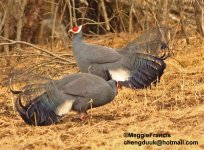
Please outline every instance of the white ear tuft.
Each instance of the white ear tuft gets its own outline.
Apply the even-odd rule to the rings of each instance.
[[[82,29],[82,25],[80,25],[78,30],[77,33],[79,33]]]

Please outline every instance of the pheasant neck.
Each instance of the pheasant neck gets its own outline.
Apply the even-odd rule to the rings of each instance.
[[[82,31],[78,32],[80,33],[74,34],[73,38],[72,47],[73,54],[76,60],[78,57],[78,55],[79,57],[82,49],[83,48],[84,48],[83,44],[84,46]]]
[[[81,30],[79,33],[73,35],[73,42],[77,44],[77,43],[82,42],[83,42],[83,35]]]

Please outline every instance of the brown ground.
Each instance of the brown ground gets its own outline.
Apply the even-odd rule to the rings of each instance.
[[[167,68],[159,84],[155,87],[145,90],[137,90],[123,89],[119,91],[119,94],[113,102],[105,106],[95,109],[90,110],[89,113],[92,117],[88,122],[84,122],[74,119],[75,114],[73,111],[65,117],[60,124],[43,127],[32,127],[24,123],[20,117],[13,110],[13,97],[5,88],[1,88],[0,95],[0,149],[87,149],[160,149],[183,149],[187,150],[196,149],[204,149],[204,44],[200,44],[196,39],[192,38],[191,45],[186,47],[182,40],[179,41],[176,48],[180,51],[175,52],[174,58],[178,60],[183,64],[184,68],[174,59],[170,59],[166,60]],[[145,140],[151,140],[155,139],[166,140],[189,140],[198,141],[200,145],[194,146],[154,146],[123,145],[125,140],[142,140],[135,138],[127,138],[123,137],[124,132],[143,133],[167,133],[171,134],[171,138],[145,138]],[[135,37],[132,35],[126,37],[122,34],[115,36],[110,35],[105,38],[97,38],[89,39],[90,42],[115,47],[120,47],[130,39]],[[68,72],[76,72],[76,69],[71,68]],[[67,53],[65,50],[63,53]]]

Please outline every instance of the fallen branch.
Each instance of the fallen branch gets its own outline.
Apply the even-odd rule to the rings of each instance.
[[[42,52],[47,53],[47,54],[56,58],[64,61],[68,63],[68,64],[72,63],[70,64],[74,64],[74,62],[71,62],[67,60],[67,59],[54,54],[54,53],[48,51],[44,49],[38,47],[30,43],[23,41],[16,41],[9,39],[8,39],[4,37],[0,36],[0,38],[4,39],[5,40],[11,42],[9,43],[0,43],[0,46],[7,45],[11,45],[22,44],[33,47],[34,48]]]

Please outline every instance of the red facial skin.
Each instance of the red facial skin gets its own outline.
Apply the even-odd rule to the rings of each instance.
[[[72,29],[73,32],[77,32],[79,28],[76,26],[75,25]]]

